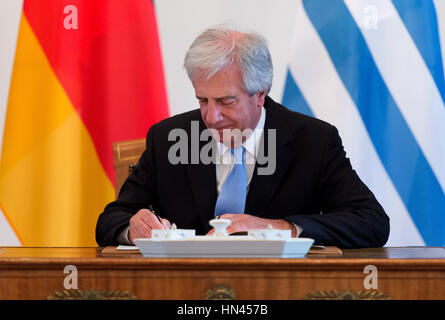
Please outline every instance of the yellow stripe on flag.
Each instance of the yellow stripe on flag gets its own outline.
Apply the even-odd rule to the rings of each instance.
[[[0,202],[6,216],[24,246],[96,246],[94,231],[98,216],[106,204],[114,198],[113,187],[100,163],[91,138],[84,125],[50,66],[26,18],[22,14],[5,124],[2,156],[0,166]]]

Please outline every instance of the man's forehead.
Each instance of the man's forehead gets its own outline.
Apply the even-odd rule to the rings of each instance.
[[[222,100],[226,99],[235,98],[238,96],[235,94],[229,94],[221,96],[205,96],[196,94],[196,98],[200,99],[201,98],[209,98],[217,100]]]
[[[218,72],[210,78],[203,76],[194,81],[193,85],[195,89],[195,93],[197,97],[204,97],[221,98],[225,97],[238,95],[244,91],[243,86],[241,72],[234,67],[232,68],[228,67]]]
[[[235,97],[242,93],[242,89],[241,91],[240,88],[232,87],[233,88],[225,87],[209,87],[195,86],[195,96],[198,98],[218,99],[222,99],[226,98]]]

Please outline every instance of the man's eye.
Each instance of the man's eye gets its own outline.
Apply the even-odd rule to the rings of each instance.
[[[221,103],[224,105],[230,105],[235,103],[236,101],[236,99],[232,98],[228,98],[226,99],[222,99]]]
[[[198,99],[200,104],[206,104],[208,100],[206,99]]]

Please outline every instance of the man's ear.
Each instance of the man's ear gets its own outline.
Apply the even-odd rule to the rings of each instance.
[[[262,107],[264,105],[266,94],[267,96],[266,90],[264,90],[256,93],[257,95],[257,105],[258,107]]]

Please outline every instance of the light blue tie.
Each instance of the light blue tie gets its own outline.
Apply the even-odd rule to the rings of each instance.
[[[235,158],[235,163],[233,168],[226,180],[216,202],[215,211],[215,217],[226,213],[244,213],[245,207],[247,182],[245,165],[244,164],[244,147],[238,147],[240,148],[230,149]]]

